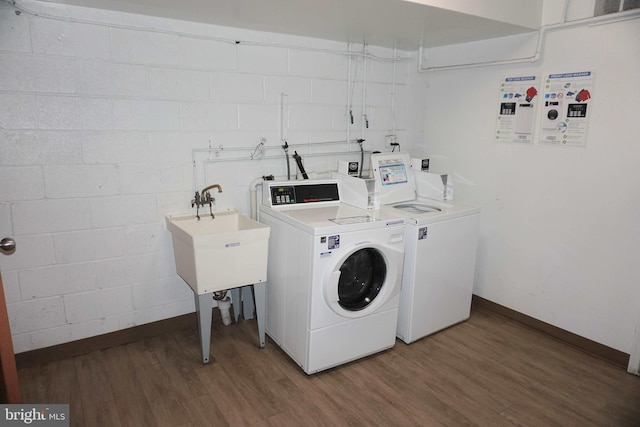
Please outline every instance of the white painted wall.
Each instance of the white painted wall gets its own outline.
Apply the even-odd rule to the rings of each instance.
[[[194,189],[220,182],[225,192],[217,196],[219,208],[232,205],[247,213],[250,181],[263,174],[283,175],[286,169],[280,146],[280,98],[286,92],[288,105],[285,132],[290,145],[346,139],[349,67],[346,44],[27,1],[19,4],[37,10],[40,16],[18,14],[5,2],[0,3],[0,236],[14,236],[18,249],[13,256],[0,255],[0,262],[16,353],[105,333],[194,311],[193,296],[188,286],[176,275],[170,236],[163,221],[166,214],[192,211],[190,204]],[[354,120],[350,138],[366,138],[365,149],[383,149],[384,136],[394,128],[404,148],[421,135],[421,125],[409,130],[409,124],[421,120],[423,99],[408,88],[417,68],[415,60],[396,62],[370,58],[366,60],[366,107],[370,128],[362,130],[363,71],[365,67],[363,57],[352,57],[351,72]],[[233,149],[256,146],[264,136],[274,160],[250,161],[250,152]],[[308,172],[336,169],[336,157],[306,157]],[[224,146],[223,154],[198,153],[195,175],[191,149]],[[393,50],[369,47],[369,52],[382,57],[393,57]],[[64,16],[72,19],[49,19],[46,15]],[[242,161],[227,160],[237,155],[244,156]],[[346,142],[329,149],[344,149]]]
[[[191,291],[175,273],[170,237],[164,225],[165,214],[188,211],[193,189],[216,181],[226,189],[217,202],[248,211],[248,184],[258,175],[286,171],[282,160],[227,161],[237,147],[254,147],[263,136],[272,148],[280,145],[280,93],[286,92],[289,105],[285,135],[291,144],[346,139],[346,98],[349,63],[345,44],[34,2],[24,2],[44,14],[71,16],[71,22],[15,13],[7,3],[0,3],[0,234],[15,237],[19,248],[12,257],[0,256],[0,263],[17,353],[92,336],[194,311]],[[639,157],[637,107],[640,28],[635,20],[624,23],[549,32],[539,63],[417,74],[417,61],[367,61],[366,106],[371,128],[364,131],[368,149],[383,149],[384,135],[395,127],[404,151],[432,155],[434,164],[457,174],[456,199],[481,206],[483,215],[475,293],[485,298],[625,352],[632,350],[640,290],[638,222],[640,181],[633,172]],[[499,80],[505,75],[586,70],[598,73],[588,143],[585,149],[497,144],[493,140]],[[353,87],[355,124],[351,126],[351,138],[362,136],[362,83]],[[312,172],[335,168],[335,157],[308,157],[305,164]],[[224,146],[223,155],[198,154],[195,184],[191,149]],[[362,80],[363,60],[352,59],[351,79]],[[371,47],[372,53],[392,57],[393,51]],[[238,46],[215,39],[243,40]],[[72,22],[77,18],[106,24]]]
[[[482,206],[480,242],[474,293],[480,296],[623,352],[632,353],[640,293],[640,238],[640,180],[636,173],[640,156],[638,108],[634,94],[640,93],[639,21],[635,19],[614,24],[549,31],[545,37],[542,58],[536,63],[471,68],[425,73],[428,81],[425,121],[425,151],[437,160],[433,165],[456,174],[456,200]],[[506,76],[578,71],[593,70],[596,74],[593,108],[586,147],[576,148],[498,143],[494,140],[500,80]]]

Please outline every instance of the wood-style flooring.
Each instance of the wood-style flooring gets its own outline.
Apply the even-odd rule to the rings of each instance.
[[[70,403],[71,425],[78,426],[474,426],[640,426],[640,378],[626,373],[624,369],[584,353],[555,339],[488,311],[474,309],[468,321],[409,345],[398,340],[393,349],[309,377],[268,338],[266,348],[259,350],[255,320],[245,321],[226,327],[214,316],[211,364],[202,365],[196,328],[168,333],[152,338],[75,357],[20,369],[19,375],[25,401],[29,403]]]

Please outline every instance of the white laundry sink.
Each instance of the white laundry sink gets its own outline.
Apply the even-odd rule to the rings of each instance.
[[[268,242],[271,228],[233,210],[214,212],[214,218],[207,214],[200,215],[200,220],[193,214],[166,216],[167,227],[172,237],[177,272],[198,295],[259,283],[266,281]]]

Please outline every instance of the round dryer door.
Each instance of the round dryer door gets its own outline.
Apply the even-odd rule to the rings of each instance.
[[[368,315],[383,305],[393,296],[398,294],[400,288],[403,253],[385,246],[370,243],[357,247],[353,247],[346,251],[333,265],[325,281],[325,298],[331,309],[342,316],[354,318]]]
[[[337,284],[338,298],[338,304],[347,311],[355,311],[362,310],[373,302],[380,292],[386,277],[386,263],[384,257],[377,249],[371,248],[365,248],[359,250],[352,254],[344,261],[339,269],[341,274]]]

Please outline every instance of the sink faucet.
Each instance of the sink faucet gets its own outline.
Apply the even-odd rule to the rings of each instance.
[[[222,189],[220,185],[218,184],[214,184],[209,186],[208,186],[201,190],[201,194],[206,194],[204,193],[209,191],[207,190],[210,190],[214,188],[216,188],[220,194],[222,191]]]
[[[223,190],[219,184],[214,184],[204,188],[199,192],[196,191],[194,198],[191,202],[191,206],[194,207],[195,206],[197,210],[196,213],[197,219],[200,220],[199,211],[199,206],[209,205],[211,218],[215,218],[212,209],[212,205],[215,204],[215,198],[211,196],[209,190],[216,188],[220,194]]]

